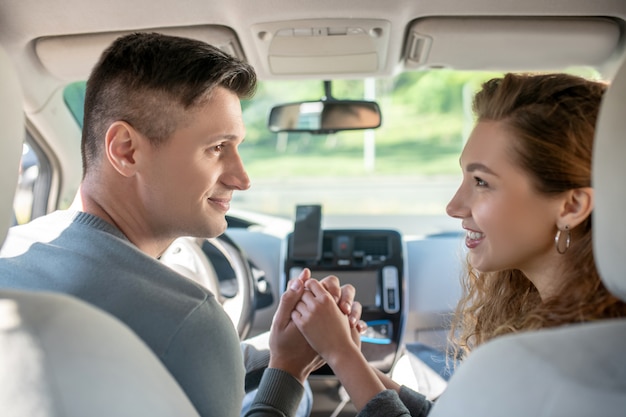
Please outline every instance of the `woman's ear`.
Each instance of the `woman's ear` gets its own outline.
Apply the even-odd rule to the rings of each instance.
[[[121,121],[116,121],[110,125],[105,138],[105,151],[109,162],[114,169],[123,176],[128,177],[134,175],[136,168],[135,159],[134,155],[137,147],[137,132],[128,123]]]
[[[583,187],[567,191],[565,197],[557,225],[561,229],[567,225],[571,229],[577,226],[590,216],[594,206],[594,191],[592,187]]]

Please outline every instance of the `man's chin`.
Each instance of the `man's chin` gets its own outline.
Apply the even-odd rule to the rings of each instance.
[[[227,230],[228,224],[225,218],[223,218],[221,223],[214,223],[210,225],[206,231],[206,236],[201,236],[207,238],[212,238],[217,237],[221,235]]]
[[[222,235],[226,231],[228,224],[224,217],[221,222],[214,221],[210,224],[196,225],[196,227],[191,226],[193,230],[187,230],[187,232],[182,235],[186,236],[203,239],[219,237],[218,236]]]

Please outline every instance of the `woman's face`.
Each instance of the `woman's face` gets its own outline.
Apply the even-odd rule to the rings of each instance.
[[[533,277],[545,275],[556,265],[554,238],[560,201],[540,194],[534,189],[530,175],[516,163],[514,143],[517,139],[500,122],[482,121],[475,126],[461,155],[460,162],[463,173],[462,183],[447,207],[447,213],[451,216],[462,220],[462,226],[466,231],[465,243],[469,251],[469,258],[472,266],[482,272],[491,272],[506,269],[520,269],[538,286]]]

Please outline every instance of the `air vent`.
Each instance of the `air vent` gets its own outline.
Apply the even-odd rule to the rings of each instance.
[[[363,253],[365,256],[378,257],[389,257],[389,248],[388,239],[385,235],[380,237],[355,237],[354,242],[354,251]]]

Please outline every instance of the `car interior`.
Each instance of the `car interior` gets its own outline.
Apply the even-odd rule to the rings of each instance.
[[[0,293],[0,381],[0,401],[3,415],[12,416],[139,416],[143,415],[168,416],[199,416],[185,394],[153,352],[125,325],[114,317],[71,296],[48,292],[30,292],[2,289]],[[4,127],[0,144],[2,160],[1,190],[5,198],[1,198],[2,222],[0,235],[3,242],[11,222],[12,199],[17,181],[22,144],[14,139],[21,136],[24,128],[22,97],[19,78],[14,66],[3,48],[0,52],[0,99],[3,103],[1,117]]]
[[[379,93],[380,85],[417,83],[432,74],[499,74],[509,71],[576,71],[610,82],[597,126],[593,165],[594,206],[594,251],[605,286],[626,301],[626,282],[621,271],[626,230],[620,221],[626,190],[617,179],[626,174],[623,108],[626,104],[626,2],[615,0],[573,0],[506,2],[495,0],[359,0],[292,2],[282,0],[240,1],[192,0],[182,3],[168,0],[52,1],[21,0],[0,3],[0,100],[2,104],[0,235],[2,242],[8,227],[70,205],[81,179],[80,144],[84,83],[101,52],[118,36],[137,31],[151,31],[200,39],[252,64],[262,84],[252,102],[242,104],[249,132],[250,174],[273,168],[258,168],[265,158],[280,158],[288,148],[302,153],[318,145],[339,153],[336,142],[348,143],[355,134],[366,165],[370,142],[380,146],[392,126],[415,135],[430,128],[426,122],[389,105],[390,98]],[[160,261],[215,293],[243,340],[268,331],[286,282],[308,267],[317,278],[333,274],[354,287],[369,329],[362,335],[362,350],[372,366],[436,400],[432,416],[480,415],[487,416],[621,416],[626,408],[626,363],[619,354],[626,339],[626,321],[598,322],[504,337],[478,348],[452,376],[445,353],[451,313],[461,293],[460,276],[464,261],[463,232],[458,221],[445,216],[445,203],[451,196],[459,178],[446,174],[379,175],[371,169],[360,183],[340,171],[331,178],[320,173],[344,164],[323,154],[322,163],[301,182],[282,164],[233,202],[225,235],[208,239],[179,237],[162,256]],[[198,416],[196,410],[156,356],[121,321],[68,295],[0,290],[0,414],[10,416]],[[323,367],[308,378],[313,394],[312,417],[349,417],[357,412],[329,367]],[[399,194],[397,212],[382,206],[365,215],[359,211],[372,200],[393,200]],[[313,94],[296,97],[285,92],[309,81],[320,88]],[[399,146],[400,154],[409,154],[410,165],[425,165],[429,155],[420,158]],[[259,147],[269,137],[272,141],[271,156]],[[459,147],[450,152],[457,171]],[[411,90],[407,97],[418,99],[422,90]],[[412,211],[414,205],[427,207],[424,213]],[[437,140],[444,144],[451,140],[444,133]],[[437,101],[436,92],[423,100]]]

